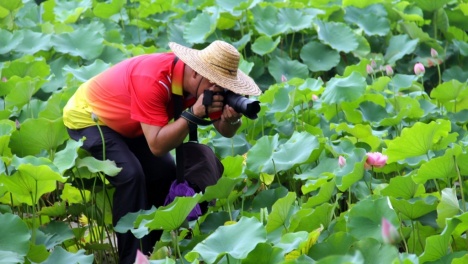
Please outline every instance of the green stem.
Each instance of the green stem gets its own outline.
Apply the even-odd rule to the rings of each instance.
[[[457,161],[455,156],[453,156],[453,158],[454,162],[458,177],[459,181],[460,192],[461,194],[462,202],[462,206],[463,212],[466,212],[466,203],[464,195],[463,184],[463,183],[460,171],[458,166]]]

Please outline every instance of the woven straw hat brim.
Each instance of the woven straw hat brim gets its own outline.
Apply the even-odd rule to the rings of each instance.
[[[217,85],[230,90],[238,94],[245,95],[260,95],[261,91],[253,79],[238,69],[239,58],[237,56],[237,60],[229,58],[231,54],[224,53],[222,47],[217,47],[216,44],[224,44],[220,41],[216,41],[203,50],[198,50],[186,47],[170,41],[169,46],[176,56],[198,73]],[[213,59],[217,63],[209,63],[208,58]],[[236,74],[233,73],[226,69],[235,69]],[[222,63],[224,65],[218,65]]]

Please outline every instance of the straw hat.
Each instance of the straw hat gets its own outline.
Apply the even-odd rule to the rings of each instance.
[[[202,50],[198,50],[186,47],[173,42],[168,43],[170,47],[176,56],[198,73],[217,85],[230,90],[238,94],[245,95],[260,95],[261,91],[255,82],[238,68],[240,59],[240,55],[237,49],[233,46],[223,41],[218,40],[213,42],[208,46]]]

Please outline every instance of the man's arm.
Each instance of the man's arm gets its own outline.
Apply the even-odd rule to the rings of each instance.
[[[162,127],[141,123],[142,129],[151,151],[155,156],[161,156],[167,153],[181,144],[189,132],[188,124],[186,120],[182,118],[176,119],[176,121],[166,125],[167,126]]]
[[[224,136],[229,138],[233,137],[241,125],[241,120],[242,114],[237,113],[233,108],[228,105],[225,105],[222,113],[221,118],[214,122],[213,124],[220,134]]]

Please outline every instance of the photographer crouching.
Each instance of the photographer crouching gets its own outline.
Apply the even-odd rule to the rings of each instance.
[[[97,159],[105,158],[113,161],[122,169],[118,175],[106,178],[115,188],[113,200],[113,226],[128,213],[163,205],[171,184],[176,179],[176,166],[170,151],[180,145],[191,131],[196,131],[197,125],[207,124],[207,119],[222,136],[232,137],[241,125],[240,121],[243,114],[250,118],[255,118],[260,108],[258,102],[247,99],[242,95],[258,95],[262,92],[251,78],[238,69],[240,56],[236,48],[223,41],[215,41],[202,50],[193,49],[174,43],[169,43],[172,52],[142,55],[124,60],[82,84],[68,102],[63,111],[64,123],[71,138],[78,140],[85,138],[82,147]],[[140,240],[130,232],[117,234],[118,248],[120,263],[133,263],[138,249],[148,256],[161,233],[154,231]],[[175,98],[182,97],[182,117],[170,122],[174,117]],[[105,141],[105,151],[98,127],[100,125]]]

